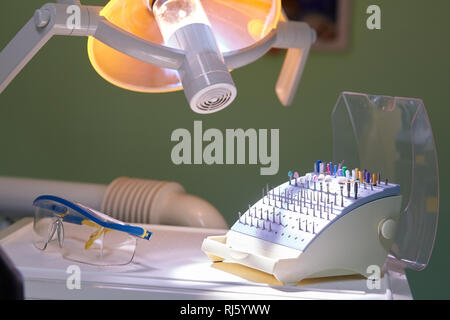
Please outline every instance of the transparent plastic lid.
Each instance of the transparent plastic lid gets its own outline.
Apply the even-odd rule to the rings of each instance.
[[[344,92],[340,96],[332,113],[333,145],[333,151],[334,161],[344,161],[347,166],[369,169],[373,172],[380,172],[382,180],[386,179],[400,185],[403,199],[402,206],[402,211],[397,229],[396,239],[391,249],[391,254],[405,267],[417,270],[423,270],[427,265],[432,253],[437,228],[439,205],[439,181],[437,155],[432,131],[428,116],[422,100],[417,99],[370,95],[358,93]]]

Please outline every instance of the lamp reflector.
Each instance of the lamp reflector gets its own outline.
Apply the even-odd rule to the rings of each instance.
[[[196,0],[202,5],[220,53],[241,49],[252,45],[266,36],[277,24],[281,15],[281,0]],[[177,71],[158,67],[128,56],[106,45],[91,36],[88,41],[88,50],[89,58],[95,70],[105,79],[115,85],[125,89],[140,92],[169,92],[183,89]],[[148,0],[110,0],[100,14],[113,24],[143,39],[160,44],[170,45],[161,32],[153,12],[148,9]],[[233,92],[229,92],[212,99],[203,100],[199,98],[197,105],[205,106],[223,101]],[[163,28],[170,38],[173,32],[170,28]]]

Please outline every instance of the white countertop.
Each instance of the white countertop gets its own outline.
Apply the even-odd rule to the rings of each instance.
[[[280,286],[272,276],[240,266],[226,263],[213,264],[201,250],[201,245],[204,238],[211,235],[224,235],[228,230],[220,230],[152,225],[144,226],[153,233],[151,241],[139,241],[135,258],[129,265],[117,267],[101,267],[81,264],[77,264],[81,271],[81,289],[68,290],[66,283],[69,275],[66,271],[68,267],[77,263],[63,259],[58,253],[52,254],[39,251],[32,245],[32,220],[28,218],[20,221],[0,233],[0,244],[24,277],[26,298],[31,299],[216,299],[265,299],[269,300],[276,299],[412,299],[406,276],[401,269],[394,269],[388,262],[385,266],[385,272],[381,282],[381,288],[369,290],[365,279],[359,276],[341,277],[303,280],[298,286]]]

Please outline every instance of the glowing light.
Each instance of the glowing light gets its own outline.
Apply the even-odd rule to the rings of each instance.
[[[153,5],[153,12],[161,32],[166,44],[170,45],[172,44],[170,40],[173,34],[178,30],[187,25],[199,23],[209,25],[211,25],[205,12],[199,0],[156,0]]]

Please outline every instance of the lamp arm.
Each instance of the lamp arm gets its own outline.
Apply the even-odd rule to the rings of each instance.
[[[242,49],[237,50],[223,53],[223,56],[226,64],[229,69],[235,69],[249,64],[257,60],[267,53],[273,46],[277,39],[276,34],[277,36],[276,30],[272,30],[271,32],[262,39],[250,46]]]
[[[279,22],[277,29],[277,39],[274,45],[277,48],[287,48],[288,50],[276,86],[276,92],[279,99],[283,106],[289,106],[292,102],[294,98],[307,60],[311,46],[316,40],[316,34],[315,30],[310,28],[309,25],[303,22],[289,21],[287,22]]]
[[[0,94],[44,45],[55,35],[78,36],[86,36],[91,35],[95,32],[98,13],[101,7],[83,6],[76,6],[79,10],[80,24],[73,27],[68,22],[70,17],[77,12],[72,11],[74,5],[69,3],[65,4],[61,3],[49,3],[44,5],[41,9],[36,10],[34,15],[8,44],[0,53]]]
[[[174,69],[179,69],[185,61],[185,55],[183,51],[158,44],[138,37],[120,28],[103,18],[101,18],[98,23],[94,38],[111,47],[129,56],[150,64],[165,68]]]

